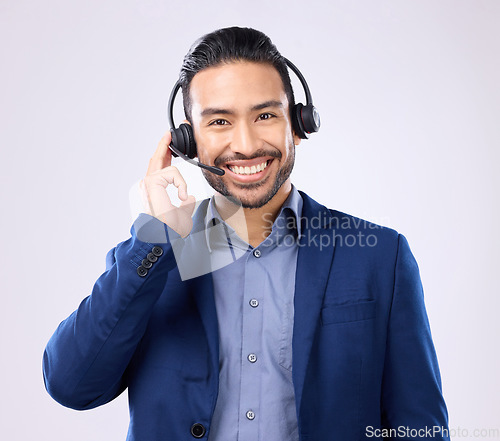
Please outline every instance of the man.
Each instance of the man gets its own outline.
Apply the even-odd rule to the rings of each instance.
[[[146,205],[131,229],[131,237],[108,252],[106,269],[77,310],[60,325],[46,347],[43,368],[47,390],[61,404],[76,409],[90,409],[108,402],[128,388],[130,411],[129,440],[185,440],[190,439],[229,440],[343,440],[395,438],[418,439],[447,439],[447,413],[441,390],[439,371],[425,309],[417,265],[404,236],[394,231],[324,207],[291,185],[290,175],[300,138],[290,119],[294,98],[284,59],[264,34],[251,29],[227,28],[208,34],[196,43],[185,58],[181,74],[186,121],[192,127],[200,161],[224,170],[222,177],[204,170],[205,178],[216,191],[213,198],[202,202],[194,213],[194,200],[177,168],[171,166],[170,132],[162,138],[141,184]],[[178,209],[172,205],[164,188],[175,185],[182,203]]]

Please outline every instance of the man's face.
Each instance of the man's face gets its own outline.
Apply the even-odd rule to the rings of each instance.
[[[190,94],[192,105],[192,122],[200,161],[224,169],[224,176],[219,176],[203,170],[204,176],[212,187],[218,192],[246,208],[258,208],[270,201],[288,180],[294,164],[295,148],[300,142],[300,138],[294,135],[292,131],[287,99],[281,77],[275,68],[268,64],[242,61],[219,65],[202,70],[194,76],[190,86]]]

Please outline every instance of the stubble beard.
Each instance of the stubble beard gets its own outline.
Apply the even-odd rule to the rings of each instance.
[[[254,198],[242,196],[238,197],[231,192],[226,185],[221,177],[202,168],[202,173],[209,184],[213,189],[224,196],[235,205],[240,205],[244,208],[254,209],[261,208],[271,200],[290,176],[294,166],[295,156],[295,146],[292,144],[291,153],[287,160],[277,172],[273,185],[269,191],[256,200]],[[272,176],[268,176],[265,180],[256,183],[248,184],[244,184],[232,183],[237,187],[245,191],[253,192],[264,186]]]

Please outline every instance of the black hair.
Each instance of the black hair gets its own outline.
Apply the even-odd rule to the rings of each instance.
[[[261,32],[251,28],[230,27],[217,30],[203,36],[195,42],[184,58],[180,74],[180,79],[183,96],[184,113],[187,120],[191,122],[191,102],[189,90],[192,79],[201,70],[224,63],[239,61],[246,61],[270,64],[277,70],[282,80],[284,88],[289,104],[289,110],[291,111],[295,103],[293,91],[285,59],[279,52],[268,36]]]

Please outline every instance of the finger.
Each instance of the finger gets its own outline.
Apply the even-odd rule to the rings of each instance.
[[[181,201],[186,201],[188,198],[187,185],[185,181],[180,174],[176,175],[174,180],[174,184],[178,189],[178,196]]]
[[[156,217],[167,210],[172,210],[173,205],[164,187],[161,185],[156,184],[149,179],[143,179],[140,184],[141,196],[144,212]]]
[[[154,172],[162,169],[171,165],[172,155],[171,151],[168,146],[170,145],[171,141],[171,134],[169,129],[160,140],[157,147],[156,151],[150,159],[148,169],[146,174],[149,175]]]
[[[181,201],[179,208],[184,211],[184,212],[190,216],[192,216],[192,215],[194,211],[196,202],[196,198],[192,195],[189,195],[186,199],[186,200]]]
[[[188,196],[187,189],[187,185],[179,170],[175,166],[171,166],[164,169],[157,173],[158,176],[161,177],[166,185],[164,185],[165,187],[169,184],[174,185],[178,190],[178,196],[180,200],[186,200]]]

